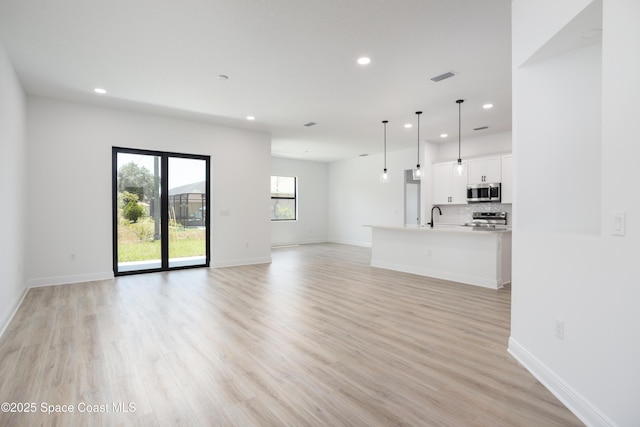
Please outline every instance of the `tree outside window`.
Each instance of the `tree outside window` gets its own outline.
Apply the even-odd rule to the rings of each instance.
[[[293,177],[271,176],[271,221],[289,221],[297,219],[297,206],[296,202],[297,198],[297,178]]]

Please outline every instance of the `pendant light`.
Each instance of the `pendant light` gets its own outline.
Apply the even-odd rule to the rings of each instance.
[[[389,174],[387,170],[386,159],[386,126],[388,122],[387,120],[383,120],[382,122],[384,126],[384,168],[382,173],[380,176],[380,182],[383,183],[388,183],[390,180]]]
[[[457,175],[462,177],[463,173],[463,169],[461,157],[461,104],[465,101],[461,99],[456,101],[459,107],[459,128],[458,132],[459,138],[459,155],[457,161]]]
[[[420,167],[420,138],[419,134],[420,128],[420,116],[423,112],[419,111],[414,114],[416,114],[418,118],[417,133],[418,137],[417,142],[417,164],[416,169],[413,170],[413,179],[416,180],[420,180],[422,175],[422,173]]]

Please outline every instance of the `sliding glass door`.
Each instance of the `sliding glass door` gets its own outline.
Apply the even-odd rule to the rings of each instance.
[[[161,271],[178,268],[209,266],[209,218],[207,214],[209,199],[209,156],[202,156],[113,147],[113,246],[113,268],[116,275],[155,271]]]
[[[206,243],[207,229],[206,225],[207,213],[207,192],[205,188],[207,171],[207,161],[203,159],[169,157],[168,177],[169,189],[168,193],[169,203],[168,209],[169,223],[168,249],[169,267],[200,265],[204,264],[206,260]]]

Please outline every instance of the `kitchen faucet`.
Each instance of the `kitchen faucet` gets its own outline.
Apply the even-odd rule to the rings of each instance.
[[[441,210],[439,206],[433,206],[431,210],[431,222],[427,224],[432,228],[433,228],[434,224],[434,220],[433,215],[434,209],[436,209],[438,210],[440,215],[442,215],[442,214]]]

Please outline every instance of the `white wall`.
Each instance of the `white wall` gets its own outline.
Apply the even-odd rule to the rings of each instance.
[[[576,11],[581,10],[593,0],[540,0],[536,1],[528,0],[512,0],[512,37],[514,44],[512,50],[512,63],[518,65],[522,64],[532,56],[565,25],[576,15]],[[516,17],[527,17],[527,19],[520,19],[516,22]]]
[[[29,226],[27,245],[29,249],[27,277],[29,286],[82,281],[112,276],[111,185],[111,147],[116,146],[207,155],[211,155],[211,215],[212,266],[236,265],[270,261],[269,180],[271,166],[270,137],[266,134],[218,126],[211,124],[71,103],[30,96],[27,100],[29,174],[27,219]],[[75,260],[70,261],[70,252],[77,254]],[[221,211],[227,211],[228,215],[220,215]]]
[[[271,222],[271,246],[326,242],[328,235],[328,173],[329,167],[327,163],[272,157],[271,174],[277,176],[297,176],[298,192],[297,202],[298,206],[298,219],[294,221]]]
[[[384,162],[381,154],[329,163],[329,241],[364,246],[371,246],[371,230],[364,224],[404,226],[404,170],[415,168],[415,149],[387,152],[387,168],[392,180],[387,184],[380,183],[378,176],[382,173]],[[425,170],[431,163],[424,163]]]
[[[478,136],[471,138],[462,139],[460,145],[460,153],[463,159],[474,157],[496,154],[503,154],[512,152],[512,136],[511,132],[499,132],[496,133]],[[458,159],[458,141],[453,141],[449,142],[436,144],[438,151],[436,155],[437,161],[450,161]]]
[[[578,49],[521,67],[518,71],[518,114],[530,119],[520,121],[518,129],[520,135],[519,158],[526,158],[529,165],[541,165],[535,170],[528,170],[526,178],[519,181],[518,191],[527,196],[519,198],[519,229],[526,230],[593,235],[600,235],[601,155],[601,44]],[[539,209],[543,205],[554,209]]]
[[[640,12],[640,3],[635,0],[604,0],[603,44],[576,49],[532,63],[524,63],[537,51],[586,7],[600,7],[598,2],[580,1],[564,2],[561,8],[552,0],[513,0],[514,114],[513,145],[515,182],[514,195],[512,326],[509,350],[515,356],[588,425],[640,425],[638,398],[640,394],[640,337],[639,333],[640,267],[637,256],[640,245],[640,200],[637,196],[640,169],[631,165],[640,155],[640,141],[632,126],[638,115],[637,101],[640,91],[637,77],[640,73],[640,28],[636,22]],[[626,211],[627,235],[611,236],[611,215],[612,211]],[[546,215],[536,215],[544,207],[557,208],[557,221]],[[556,320],[564,321],[565,339],[555,337]],[[565,189],[545,199],[540,188]]]
[[[0,211],[2,254],[0,258],[0,336],[26,291],[24,268],[25,254],[24,236],[26,223],[25,217],[27,188],[26,183],[26,148],[25,95],[2,45],[0,43],[0,181],[2,185],[2,200]]]

